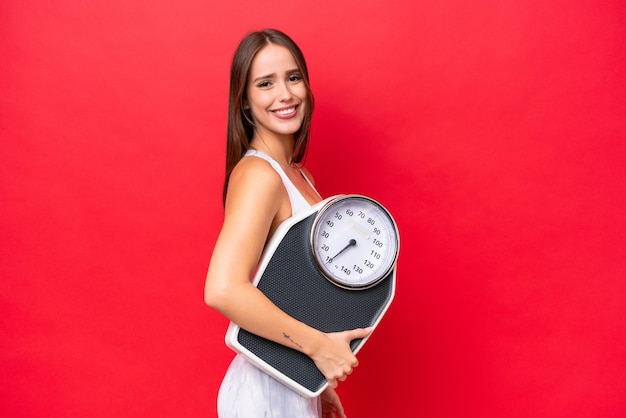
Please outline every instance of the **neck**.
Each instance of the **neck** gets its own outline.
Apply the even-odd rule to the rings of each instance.
[[[290,167],[294,165],[292,152],[294,143],[293,137],[282,140],[275,138],[264,138],[261,136],[255,135],[250,143],[251,148],[264,152],[281,165],[286,167]]]

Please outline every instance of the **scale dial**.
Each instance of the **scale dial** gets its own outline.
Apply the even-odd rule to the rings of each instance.
[[[311,245],[315,261],[325,277],[338,286],[349,289],[365,289],[373,286],[386,277],[396,263],[399,249],[399,236],[396,224],[389,212],[379,203],[371,198],[360,195],[343,195],[332,199],[322,207],[314,219],[311,236]]]

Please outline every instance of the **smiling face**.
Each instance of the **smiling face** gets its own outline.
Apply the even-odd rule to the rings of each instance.
[[[254,124],[254,135],[263,138],[271,136],[280,137],[288,136],[292,138],[302,125],[308,105],[307,96],[307,89],[297,64],[294,58],[287,48],[278,45],[268,44],[259,51],[252,62],[248,77],[245,107],[250,111]]]

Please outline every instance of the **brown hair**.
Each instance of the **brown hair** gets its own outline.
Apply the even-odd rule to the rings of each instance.
[[[306,87],[308,104],[302,125],[296,133],[293,154],[293,162],[298,163],[302,162],[305,156],[310,133],[310,127],[314,104],[313,94],[310,88],[308,72],[305,60],[301,51],[294,41],[285,34],[275,29],[266,29],[249,33],[241,40],[231,63],[227,134],[226,165],[223,193],[223,202],[225,202],[229,179],[231,172],[249,148],[254,131],[254,127],[250,122],[252,116],[245,114],[244,104],[249,72],[253,60],[256,55],[265,45],[272,44],[282,46],[290,51],[301,73],[303,81]]]

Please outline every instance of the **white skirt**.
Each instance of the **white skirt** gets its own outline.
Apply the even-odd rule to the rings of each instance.
[[[321,403],[319,397],[310,399],[300,395],[256,367],[242,356],[237,354],[231,363],[221,384],[218,396],[218,418],[321,418]]]

